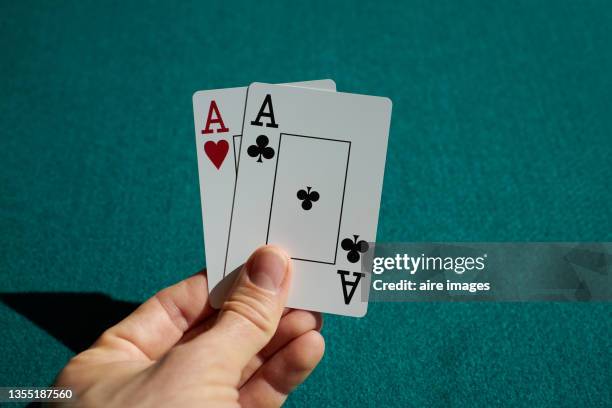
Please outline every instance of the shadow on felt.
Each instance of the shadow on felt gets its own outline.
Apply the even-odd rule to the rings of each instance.
[[[84,293],[70,292],[23,292],[21,293],[0,293],[0,301],[38,326],[76,353],[83,351],[91,345],[100,335],[103,331],[120,321],[138,307],[138,303],[116,300],[105,294],[97,292]]]
[[[0,292],[0,301],[10,308],[28,319],[37,326],[48,333],[75,353],[79,353],[91,346],[96,339],[107,329],[114,325],[130,314],[138,307],[140,303],[118,300],[99,292],[20,292],[14,293]],[[213,290],[211,297],[215,297],[221,303],[234,282],[242,266],[228,274]]]

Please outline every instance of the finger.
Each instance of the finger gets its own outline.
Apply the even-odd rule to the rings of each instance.
[[[94,345],[108,347],[123,354],[127,353],[131,357],[139,357],[155,360],[164,354],[179,341],[185,332],[214,312],[208,302],[207,274],[203,271],[159,292],[140,306],[130,315],[116,325],[107,330]]]
[[[186,332],[184,334],[177,344],[182,344],[186,343],[200,335],[208,330],[213,326],[215,322],[217,317],[217,313],[215,311],[198,324],[191,328]],[[282,317],[286,316],[289,313],[295,309],[289,308],[284,308],[282,315]]]
[[[319,330],[322,325],[322,317],[320,313],[301,310],[295,310],[283,317],[275,334],[268,344],[258,353],[262,358],[267,359],[292,340],[311,330]]]
[[[301,310],[295,310],[282,318],[276,332],[268,344],[255,356],[251,360],[243,370],[241,379],[238,386],[240,387],[274,354],[293,340],[312,330],[320,330],[322,323],[322,317],[320,313],[312,312]]]
[[[266,246],[257,250],[249,259],[241,271],[228,298],[223,304],[219,314],[219,318],[211,329],[189,343],[196,353],[198,349],[207,350],[213,347],[236,369],[241,371],[247,364],[268,342],[276,331],[287,298],[291,275],[291,267],[289,258],[281,249],[271,246]]]
[[[288,395],[292,391],[308,377],[322,358],[325,347],[323,337],[316,331],[309,331],[291,342],[279,351],[257,371],[249,381],[240,389],[239,402],[242,407],[278,407],[284,402]]]

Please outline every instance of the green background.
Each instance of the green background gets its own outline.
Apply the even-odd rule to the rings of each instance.
[[[191,100],[193,91],[247,85],[252,81],[279,82],[334,78],[340,91],[389,96],[394,106],[378,234],[378,241],[612,241],[612,7],[609,1],[460,1],[290,2],[263,6],[258,2],[4,1],[0,5],[0,166],[0,292],[101,292],[116,299],[140,302],[159,289],[196,272],[205,266]],[[316,406],[603,406],[611,403],[611,304],[465,304],[425,303],[421,304],[373,304],[364,320],[327,316],[325,324],[326,356],[311,378],[290,397],[289,406]],[[71,355],[70,349],[22,314],[0,302],[0,385],[47,385]],[[52,323],[58,327],[76,327],[69,312]]]

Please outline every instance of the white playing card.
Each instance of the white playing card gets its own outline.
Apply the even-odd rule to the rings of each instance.
[[[213,291],[222,280],[232,203],[241,137],[247,87],[232,88],[194,92],[193,100],[195,131],[205,246],[209,290]],[[289,86],[301,86],[334,91],[336,87],[334,81],[329,79],[285,84]],[[222,294],[220,290],[216,298],[221,298]]]
[[[289,307],[362,317],[367,311],[367,297],[361,298],[361,285],[369,286],[369,275],[361,273],[360,256],[367,248],[367,242],[375,242],[391,114],[391,101],[387,98],[285,87],[254,82],[249,88],[244,119],[243,133],[224,273],[230,274],[241,266],[254,249],[267,243],[282,246],[293,259],[294,274],[288,301]]]

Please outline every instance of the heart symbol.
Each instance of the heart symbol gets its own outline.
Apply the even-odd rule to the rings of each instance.
[[[206,154],[211,161],[218,170],[221,166],[229,150],[229,143],[225,140],[220,140],[219,142],[207,141],[204,145],[204,150]]]

